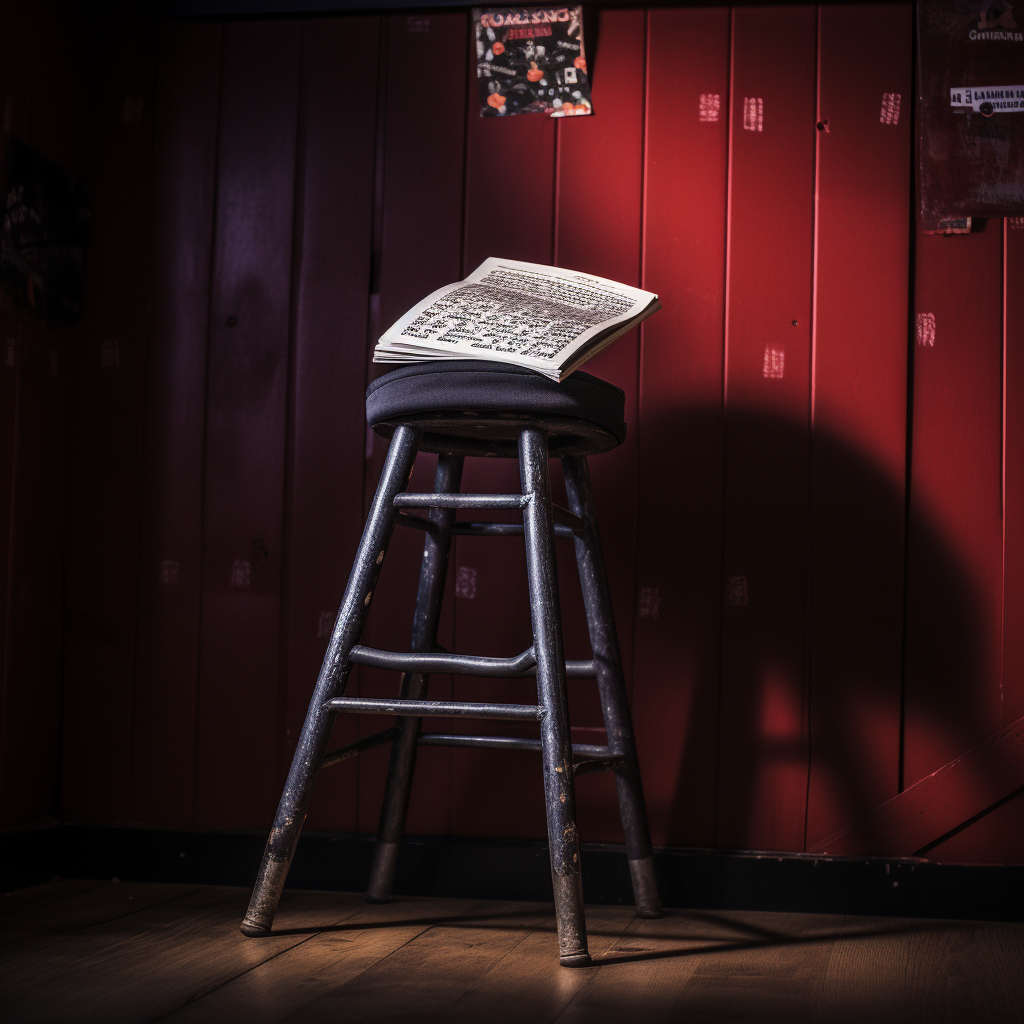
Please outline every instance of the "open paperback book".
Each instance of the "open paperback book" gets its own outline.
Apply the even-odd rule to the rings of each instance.
[[[375,347],[374,362],[404,363],[448,359],[483,359],[505,362],[533,369],[559,382],[602,349],[662,307],[655,294],[603,278],[549,266],[490,257],[463,281],[443,287],[419,302],[386,331]]]

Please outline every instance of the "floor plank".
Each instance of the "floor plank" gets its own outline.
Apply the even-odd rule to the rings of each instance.
[[[806,1019],[803,1015],[808,1006],[817,1004],[826,966],[844,919],[806,914],[750,914],[722,913],[700,916],[711,919],[717,927],[732,932],[712,939],[697,959],[691,976],[663,1020],[668,1021],[686,1020],[690,1024],[737,1019],[754,1011],[759,1021],[791,1022]]]
[[[221,987],[184,1007],[166,1019],[174,1024],[218,1022],[238,1017],[254,1024],[275,1024],[292,1016],[320,998],[352,980],[435,924],[462,913],[472,904],[467,900],[401,900],[382,906],[364,907],[336,927],[322,931],[240,975]]]
[[[597,1024],[621,1020],[622,1008],[621,992],[630,992],[630,1009],[647,1024],[654,1024],[664,1018],[695,969],[698,960],[692,954],[706,947],[709,941],[721,940],[721,928],[705,928],[689,916],[677,911],[666,911],[662,918],[654,920],[637,919],[630,911],[627,928],[595,966],[588,970],[588,983],[557,1019],[558,1024]]]
[[[0,918],[12,912],[68,898],[99,887],[104,883],[98,881],[71,879],[55,879],[49,882],[22,888],[3,893],[0,897]]]
[[[549,909],[538,926],[527,934],[473,984],[466,992],[437,1014],[437,1018],[453,1022],[477,1022],[485,1019],[491,1024],[526,1024],[552,1021],[588,982],[592,968],[553,970],[558,948],[553,913]],[[605,956],[631,922],[636,920],[631,907],[590,907],[585,911],[591,957]]]
[[[283,951],[304,941],[310,933],[339,922],[356,910],[356,897],[335,894],[285,893],[272,936],[257,940],[247,939],[237,930],[249,898],[248,889],[207,889],[69,936],[62,948],[44,950],[29,967],[17,962],[18,972],[4,984],[6,1008],[17,1021],[130,1021],[160,1019]]]
[[[51,946],[62,948],[69,934],[113,921],[200,891],[201,886],[140,883],[119,883],[112,885],[102,885],[41,905],[24,908],[7,916],[0,937],[0,956],[15,958],[24,957]]]
[[[1019,989],[1024,974],[1024,930],[967,922],[942,922],[943,927],[924,928],[910,948],[906,973],[909,1009],[905,1019],[941,1022],[991,1022],[1024,1021],[1024,996]]]
[[[504,904],[487,901],[474,904],[457,917],[438,922],[346,984],[337,987],[288,1020],[301,1020],[305,1024],[334,1024],[339,1018],[346,1021],[377,1020],[387,1015],[399,1019],[410,1017],[431,1019],[443,1013],[505,955],[552,916],[551,906],[525,903]],[[557,946],[552,947],[552,956],[557,963]]]

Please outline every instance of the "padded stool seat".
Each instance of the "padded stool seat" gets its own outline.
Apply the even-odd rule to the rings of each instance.
[[[526,420],[547,432],[551,456],[592,455],[617,447],[625,439],[624,392],[616,386],[579,370],[560,383],[526,368],[488,361],[470,360],[447,360],[403,366],[375,380],[367,390],[367,420],[377,433],[390,438],[399,424],[410,424],[422,430],[421,450],[481,456],[517,457],[519,434]]]

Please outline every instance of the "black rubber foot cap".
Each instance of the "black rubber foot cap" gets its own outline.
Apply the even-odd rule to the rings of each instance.
[[[560,965],[564,967],[583,967],[591,965],[592,961],[589,952],[565,956],[560,956]]]
[[[390,896],[384,897],[380,897],[367,893],[365,896],[365,902],[374,905],[381,905],[390,903],[392,900]]]
[[[636,916],[640,918],[649,919],[657,919],[663,916],[660,908],[650,909],[652,908],[636,908]]]
[[[249,937],[264,937],[270,935],[271,929],[244,921],[240,926],[241,933]]]

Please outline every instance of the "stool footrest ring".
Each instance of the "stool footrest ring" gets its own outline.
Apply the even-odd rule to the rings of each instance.
[[[538,721],[545,716],[543,707],[532,705],[431,701],[375,698],[341,697],[328,700],[324,706],[335,711],[362,714],[380,714],[407,717],[466,717],[492,719],[505,719]]]

